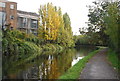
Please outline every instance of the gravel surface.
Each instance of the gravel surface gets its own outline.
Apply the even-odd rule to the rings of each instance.
[[[104,49],[99,52],[97,53],[99,54],[97,54],[88,61],[90,62],[87,63],[80,76],[80,79],[117,79],[118,81],[119,77],[118,79],[118,74],[116,70],[110,65],[106,58],[107,57],[106,52],[107,52],[107,48]]]

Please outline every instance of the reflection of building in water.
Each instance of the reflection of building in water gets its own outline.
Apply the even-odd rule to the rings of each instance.
[[[39,14],[38,16],[36,13],[21,11],[17,10],[17,4],[16,2],[12,2],[5,0],[0,0],[0,19],[1,17],[0,22],[0,26],[3,26],[4,29],[6,24],[6,27],[10,26],[10,29],[18,29],[22,31],[25,31],[27,33],[32,33],[36,35],[37,35],[38,23]]]

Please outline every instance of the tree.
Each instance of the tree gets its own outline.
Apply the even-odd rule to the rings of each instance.
[[[104,20],[106,24],[106,28],[105,33],[109,36],[110,40],[111,45],[110,43],[111,46],[112,44],[111,48],[112,47],[117,51],[119,51],[120,43],[119,45],[120,37],[119,38],[120,31],[120,27],[119,29],[120,25],[120,11],[119,6],[120,8],[120,2],[116,2],[118,1],[114,2],[110,2],[108,6],[107,7],[107,12],[105,13]]]
[[[62,43],[63,39],[63,37],[64,33],[63,35],[64,29],[64,25],[62,12],[60,7],[58,11],[59,13],[60,21],[60,25],[58,33],[58,36],[56,42],[59,44],[63,44],[63,41]]]
[[[89,13],[88,15],[89,19],[87,31],[85,34],[89,37],[89,41],[93,44],[94,44],[106,45],[107,44],[113,48],[117,51],[119,52],[118,48],[120,47],[120,42],[119,44],[120,36],[118,36],[120,33],[120,28],[119,30],[120,24],[120,1],[102,1],[100,2],[94,2],[95,6],[89,6]],[[81,29],[80,32],[82,32]]]
[[[58,36],[57,40],[58,44],[62,45],[66,47],[70,47],[74,46],[73,36],[72,32],[70,19],[68,14],[66,12],[65,14],[60,16],[61,18],[61,24],[59,30]],[[61,14],[61,11],[60,12]]]
[[[64,25],[64,31],[65,29],[64,34],[64,38],[67,46],[69,47],[74,46],[73,35],[71,27],[71,23],[69,15],[66,13],[63,15]]]
[[[57,7],[53,6],[52,3],[48,3],[47,5],[40,6],[39,15],[40,13],[40,23],[41,21],[40,26],[38,33],[39,31],[38,36],[39,36],[46,40],[52,40],[53,41],[54,39],[55,41],[58,35],[58,30],[60,26],[60,20],[59,13]],[[41,31],[42,29],[42,33]]]
[[[60,6],[59,8],[55,6],[52,5],[52,3],[48,3],[47,5],[41,6],[39,11],[40,15],[40,22],[41,22],[39,26],[38,34],[39,38],[52,42],[56,43],[65,47],[69,47],[74,46],[73,36],[71,26],[71,22],[68,14],[66,12],[63,16],[62,13]]]
[[[105,34],[104,30],[106,30],[106,26],[104,21],[104,17],[106,10],[107,12],[106,7],[108,6],[108,2],[92,2],[96,5],[92,6],[89,6],[89,11],[88,18],[89,16],[88,26],[86,34],[89,38],[89,42],[92,44],[97,45],[108,45],[108,40],[105,39],[108,39],[108,35]]]

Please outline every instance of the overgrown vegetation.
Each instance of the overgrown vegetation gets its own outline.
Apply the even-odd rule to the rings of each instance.
[[[4,32],[3,31],[3,36],[2,45],[3,43],[2,49],[3,55],[8,56],[12,56],[13,55],[18,57],[15,59],[20,59],[18,60],[23,59],[30,57],[31,55],[35,55],[38,54],[38,55],[42,52],[42,48],[41,50],[40,46],[39,46],[34,43],[38,43],[37,42],[35,38],[35,35],[32,39],[32,35],[27,35],[26,33],[15,30],[12,30],[12,31],[8,29]],[[28,38],[32,40],[27,40]]]
[[[89,8],[88,18],[89,17],[88,23],[88,27],[86,28],[80,28],[80,30],[79,30],[82,37],[78,37],[78,39],[76,43],[81,44],[85,43],[88,44],[97,45],[101,45],[108,46],[117,52],[119,52],[120,53],[119,47],[120,49],[120,42],[119,44],[120,39],[120,35],[119,37],[120,31],[120,12],[119,14],[120,10],[119,8],[120,6],[120,1],[94,1],[96,2],[92,2],[95,4],[91,6],[91,5],[87,8]],[[80,39],[83,38],[82,40]]]
[[[7,56],[11,55],[9,56],[13,55],[17,55],[20,57],[18,57],[19,59],[23,58],[27,58],[29,56],[33,56],[31,55],[38,54],[38,55],[43,51],[58,51],[58,50],[60,51],[64,49],[64,47],[57,44],[51,43],[45,43],[45,42],[40,40],[37,36],[35,36],[32,34],[27,34],[24,32],[23,32],[16,30],[11,30],[7,29],[3,34],[4,34],[3,37],[3,43],[2,41],[3,45],[3,49],[2,50],[4,51],[2,51],[4,55],[9,55]],[[42,44],[43,43],[45,44]]]
[[[88,54],[89,55],[85,57],[79,61],[79,62],[69,69],[68,70],[68,71],[58,78],[61,79],[78,79],[80,75],[80,74],[85,66],[85,65],[91,57],[95,55],[97,52],[101,50],[101,49],[97,50],[96,50]]]
[[[116,68],[119,73],[120,73],[120,61],[118,57],[118,53],[117,55],[116,52],[111,49],[109,49],[108,54],[108,60],[110,61],[112,66]]]
[[[84,35],[80,35],[72,37],[74,38],[75,44],[76,46],[81,45],[94,45],[90,43],[88,36]]]

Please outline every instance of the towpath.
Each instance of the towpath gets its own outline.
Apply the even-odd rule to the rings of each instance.
[[[106,54],[108,49],[106,48],[104,49],[99,52],[93,57],[92,57],[86,65],[82,72],[80,76],[80,79],[117,79],[118,81],[119,77],[118,79],[118,74],[116,70],[112,67],[107,59],[107,54]]]

